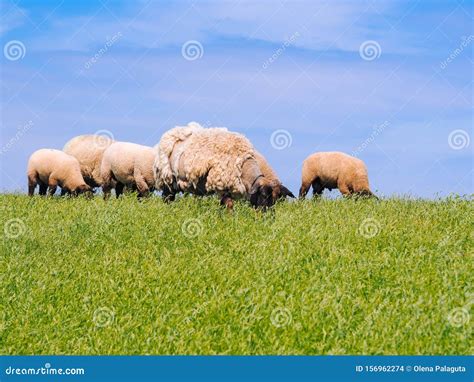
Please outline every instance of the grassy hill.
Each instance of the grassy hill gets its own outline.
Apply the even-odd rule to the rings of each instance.
[[[233,214],[223,211],[215,198],[200,199],[185,197],[166,205],[158,197],[139,202],[132,196],[106,202],[99,198],[29,198],[23,195],[0,195],[0,218],[2,237],[0,245],[0,353],[5,354],[472,354],[472,310],[474,302],[473,229],[474,203],[470,200],[456,198],[434,201],[391,199],[381,201],[327,200],[281,203],[264,215],[239,202]]]

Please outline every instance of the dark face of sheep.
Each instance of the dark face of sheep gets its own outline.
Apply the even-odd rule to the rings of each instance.
[[[87,193],[88,196],[92,196],[92,189],[89,185],[85,184],[84,184],[77,187],[76,188],[72,193],[74,196],[79,195],[85,193]]]
[[[257,208],[261,208],[265,209],[271,207],[275,202],[272,185],[267,182],[264,178],[259,178],[252,187],[250,195],[250,202],[253,207]]]

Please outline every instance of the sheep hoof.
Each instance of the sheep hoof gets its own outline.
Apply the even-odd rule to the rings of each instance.
[[[175,194],[169,194],[165,196],[163,196],[163,199],[165,203],[170,203],[174,201],[175,201]]]

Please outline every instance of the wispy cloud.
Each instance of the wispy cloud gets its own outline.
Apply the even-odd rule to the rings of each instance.
[[[28,12],[12,3],[6,2],[2,2],[0,5],[0,37],[5,35],[8,32],[25,24],[28,20]]]

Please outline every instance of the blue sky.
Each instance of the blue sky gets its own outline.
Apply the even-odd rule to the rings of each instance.
[[[3,52],[1,58],[1,100],[0,191],[26,191],[26,161],[34,150],[45,147],[60,148],[74,135],[104,131],[116,139],[154,146],[166,129],[193,121],[209,126],[223,126],[246,135],[267,158],[285,183],[295,192],[299,189],[301,164],[305,157],[316,151],[342,151],[355,154],[366,162],[372,189],[382,195],[408,195],[426,197],[473,193],[473,68],[474,58],[473,3],[469,1],[158,1],[1,1],[0,40]]]

